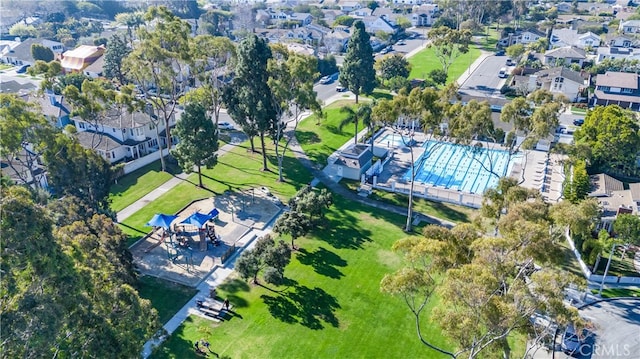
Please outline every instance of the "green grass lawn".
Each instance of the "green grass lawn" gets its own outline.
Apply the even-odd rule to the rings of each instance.
[[[7,70],[12,68],[15,66],[11,65],[2,63],[0,63],[0,71]]]
[[[164,324],[197,293],[196,289],[178,284],[153,277],[148,276],[144,276],[139,279],[138,290],[140,297],[150,300],[152,305],[158,312],[160,322]]]
[[[178,166],[167,163],[167,172],[162,172],[160,160],[158,160],[118,179],[116,183],[111,186],[110,191],[109,198],[111,202],[111,208],[115,211],[120,211],[144,196],[165,182],[172,178],[172,175],[182,172]]]
[[[603,289],[602,294],[602,298],[608,298],[629,297],[640,297],[640,288],[608,288],[607,289]],[[592,293],[596,294],[600,291],[597,289],[592,289]]]
[[[232,191],[255,187],[266,186],[270,188],[271,192],[285,201],[294,194],[302,185],[310,182],[312,178],[309,172],[299,164],[289,150],[284,161],[284,170],[285,182],[278,182],[277,163],[271,147],[267,147],[270,171],[261,171],[262,165],[262,157],[260,153],[252,153],[248,151],[247,142],[236,147],[230,152],[218,159],[218,163],[212,170],[203,169],[203,183],[205,188],[198,187],[197,173],[191,174],[186,180],[153,201],[124,221],[121,225],[122,230],[129,236],[129,244],[133,243],[148,233],[151,228],[144,226],[155,213],[174,214],[194,200],[215,196],[228,190]],[[256,139],[256,148],[260,142]]]
[[[197,317],[190,317],[156,353],[153,358],[184,358],[192,355],[194,341],[203,338],[211,342],[214,352],[236,358],[370,358],[382,356],[392,358],[431,357],[437,354],[422,345],[416,336],[412,315],[401,299],[379,293],[379,283],[384,275],[397,269],[401,263],[400,258],[390,250],[392,243],[405,235],[402,231],[403,217],[382,212],[336,198],[336,203],[328,214],[328,222],[318,227],[312,235],[296,242],[299,248],[285,272],[289,285],[278,287],[265,287],[253,285],[239,279],[233,279],[218,287],[218,296],[229,299],[235,307],[235,314],[219,325]],[[439,330],[425,319],[424,335],[437,345],[449,346]]]
[[[634,266],[633,259],[634,253],[627,251],[624,259],[620,258],[622,252],[617,249],[612,258],[610,267],[607,273],[607,276],[619,276],[636,277],[640,275],[636,270]],[[598,265],[598,267],[595,274],[603,275],[609,258],[609,253],[603,253],[602,257]]]
[[[348,141],[353,141],[355,130],[355,126],[352,124],[345,126],[340,131],[339,124],[347,115],[340,112],[341,107],[347,105],[352,105],[354,101],[338,101],[324,108],[326,117],[318,126],[316,115],[312,116],[302,121],[298,126],[296,133],[296,137],[308,157],[317,164],[323,167],[327,165],[327,158],[344,144]],[[363,128],[360,122],[358,132]]]
[[[558,248],[562,252],[561,256],[564,260],[559,264],[558,268],[564,270],[580,278],[584,278],[584,274],[582,272],[578,261],[575,256],[571,250],[567,241],[563,240]]]
[[[423,79],[428,77],[429,72],[435,69],[441,69],[442,66],[436,57],[433,48],[429,47],[421,51],[414,56],[408,59],[409,63],[413,66],[409,77],[410,79],[419,78]],[[448,79],[448,83],[457,79],[480,55],[480,50],[475,46],[470,46],[469,52],[458,57],[449,68]]]
[[[430,201],[415,196],[414,201],[414,211],[440,218],[446,219],[455,223],[462,223],[471,222],[478,213],[478,211],[472,208],[441,202],[436,202]],[[400,206],[406,206],[408,201],[408,195],[377,190],[368,197],[379,201]],[[359,181],[343,179],[340,181],[351,190],[356,191],[360,184]]]

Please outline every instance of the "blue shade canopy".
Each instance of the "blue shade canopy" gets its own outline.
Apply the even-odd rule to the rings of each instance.
[[[210,218],[214,218],[218,216],[219,215],[219,211],[215,208],[211,210],[208,214],[210,217]]]
[[[171,224],[178,216],[173,215],[161,214],[155,214],[152,218],[146,225],[146,226],[150,226],[161,227],[166,229],[170,229]]]
[[[204,226],[204,224],[212,218],[212,216],[208,214],[204,214],[199,212],[196,212],[181,222],[179,223],[183,224],[187,224],[196,226],[200,228]]]

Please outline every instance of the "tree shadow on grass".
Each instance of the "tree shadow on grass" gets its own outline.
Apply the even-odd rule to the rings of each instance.
[[[305,286],[296,286],[294,290],[279,296],[262,295],[261,297],[267,306],[269,311],[273,317],[286,323],[299,324],[314,330],[324,329],[325,323],[338,328],[339,322],[334,313],[340,306],[335,297],[329,294],[322,289],[317,287],[312,289]]]
[[[295,134],[296,138],[300,144],[312,144],[321,142],[320,138],[319,137],[315,132],[307,131],[297,131]]]
[[[239,308],[248,306],[248,302],[243,297],[239,295],[242,292],[250,292],[250,286],[244,280],[237,278],[230,280],[226,281],[222,284],[217,287],[221,291],[227,293],[225,298],[229,300],[234,306]],[[221,300],[225,300],[222,297]]]
[[[313,233],[321,240],[329,244],[335,248],[361,249],[363,243],[370,241],[371,231],[353,224],[358,222],[357,218],[346,212],[331,211],[332,218],[329,220],[319,221]]]
[[[296,258],[303,264],[312,266],[316,273],[335,279],[345,276],[337,267],[345,267],[348,263],[339,256],[332,252],[320,246],[316,251],[310,252],[301,247],[297,253]]]

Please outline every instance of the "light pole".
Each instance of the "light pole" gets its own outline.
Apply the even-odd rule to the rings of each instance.
[[[617,245],[618,244],[612,244],[612,246],[611,250],[603,276],[600,287],[599,292],[599,296],[602,297],[602,293],[604,284],[605,283],[605,279],[607,275],[610,265],[614,251]]]

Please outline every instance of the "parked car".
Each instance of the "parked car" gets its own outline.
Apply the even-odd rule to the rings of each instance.
[[[576,126],[582,126],[584,123],[584,119],[580,118],[582,119],[577,119],[573,121],[573,124]]]
[[[381,52],[381,54],[386,54],[392,51],[390,49],[389,47],[386,48],[384,48]]]
[[[339,84],[336,88],[336,91],[339,92],[344,92],[348,90],[344,87],[340,85]]]
[[[515,65],[515,63],[511,58],[507,58],[506,63],[507,66],[511,66]]]
[[[499,50],[494,54],[497,56],[503,56],[505,55],[505,51],[503,50]]]
[[[219,123],[218,124],[218,128],[224,130],[233,130],[234,128],[235,127],[231,124],[227,122],[221,122]]]
[[[27,65],[23,65],[15,71],[17,72],[15,73],[21,73],[19,74],[25,73],[30,66],[29,64],[25,64]]]
[[[321,84],[328,84],[332,82],[332,77],[330,76],[325,76],[321,78],[319,82]]]
[[[397,45],[406,45],[406,44],[405,40],[401,40],[397,42]]]

